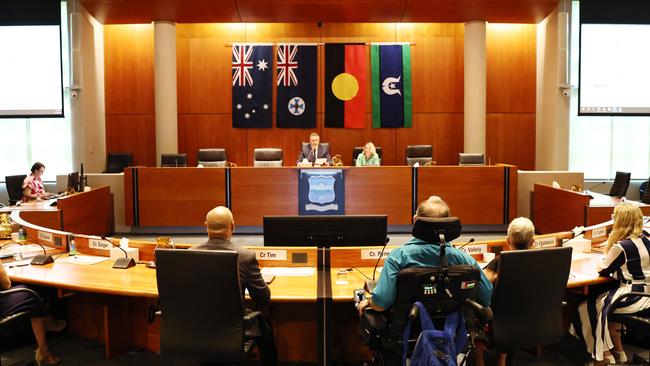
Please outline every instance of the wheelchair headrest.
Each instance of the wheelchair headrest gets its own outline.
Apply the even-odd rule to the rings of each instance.
[[[460,237],[462,226],[459,218],[455,217],[436,218],[422,217],[418,217],[414,223],[412,229],[412,235],[421,240],[431,243],[441,243],[440,234],[443,234],[445,242],[449,242],[459,237]]]

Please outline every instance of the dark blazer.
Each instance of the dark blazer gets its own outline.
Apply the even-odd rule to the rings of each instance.
[[[213,238],[208,240],[206,243],[192,247],[191,249],[200,250],[227,250],[236,251],[238,255],[239,273],[242,290],[247,289],[251,298],[254,300],[258,308],[264,307],[270,303],[270,290],[263,278],[260,271],[259,265],[255,257],[255,253],[232,243],[230,240]]]
[[[313,151],[309,143],[303,143],[302,145],[300,154],[298,156],[296,165],[303,161],[303,159],[307,159],[309,162],[314,163],[317,158],[323,158],[327,159],[327,163],[331,165],[331,158],[329,150],[329,144],[325,144],[321,143],[319,144],[316,156],[314,156]]]

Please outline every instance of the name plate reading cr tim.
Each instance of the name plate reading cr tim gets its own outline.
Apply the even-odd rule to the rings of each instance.
[[[534,241],[532,245],[533,248],[549,248],[556,247],[556,237],[552,236],[554,237],[551,237],[541,238]]]
[[[53,238],[52,234],[48,232],[38,231],[38,240],[47,242],[51,244],[53,243]]]
[[[379,258],[381,254],[381,258],[385,258],[390,254],[392,249],[388,248],[384,249],[383,253],[381,253],[381,249],[365,249],[361,250],[361,259],[364,260],[379,259]]]
[[[283,261],[287,260],[287,251],[285,250],[257,250],[255,251],[256,257],[256,259],[261,260],[270,260]]]
[[[108,251],[111,249],[112,245],[108,242],[104,240],[90,239],[89,242],[89,248],[91,249],[104,250]]]

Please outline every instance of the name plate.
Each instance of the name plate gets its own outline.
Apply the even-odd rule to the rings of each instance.
[[[544,238],[538,239],[533,242],[532,247],[537,248],[549,248],[556,247],[556,237],[548,237]]]
[[[53,238],[52,234],[48,232],[38,231],[38,240],[41,241],[45,241],[49,243],[53,243]]]
[[[283,261],[287,260],[287,251],[285,250],[257,250],[255,251],[256,259],[261,260],[270,260]]]
[[[478,244],[476,245],[467,245],[461,248],[456,248],[459,250],[468,254],[479,254],[486,253],[487,251],[488,245],[486,244]]]
[[[379,258],[381,254],[381,258],[385,258],[391,253],[392,249],[387,248],[382,252],[384,253],[381,253],[381,249],[362,249],[361,252],[361,258],[362,260],[379,259]]]
[[[606,227],[602,227],[600,228],[596,228],[592,230],[592,238],[596,238],[603,237],[606,235]]]
[[[111,249],[112,245],[106,241],[102,240],[93,239],[89,239],[89,248],[92,249],[103,250],[108,251]]]

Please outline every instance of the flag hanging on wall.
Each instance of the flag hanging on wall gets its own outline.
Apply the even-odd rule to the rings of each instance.
[[[317,48],[316,44],[308,45],[278,44],[277,49],[276,66],[277,72],[276,125],[280,128],[316,128],[317,64]]]
[[[385,127],[411,127],[412,123],[411,63],[410,50],[410,44],[386,45],[373,45],[371,47],[372,87],[372,119],[374,128]]]
[[[365,128],[366,103],[366,96],[367,48],[365,44],[325,44],[325,127]]]
[[[232,44],[232,122],[234,128],[272,128],[272,83],[273,79],[272,66],[272,45]]]

